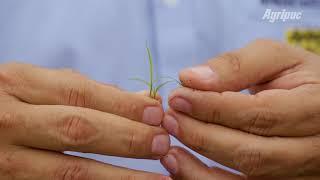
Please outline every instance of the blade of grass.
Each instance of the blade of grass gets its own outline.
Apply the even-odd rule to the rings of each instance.
[[[154,86],[153,83],[153,61],[151,53],[149,48],[147,47],[146,46],[148,57],[149,63],[150,79],[150,83],[149,81],[150,85],[150,91],[149,95],[152,96],[153,86]]]
[[[170,81],[166,81],[160,84],[154,89],[153,93],[153,97],[156,97],[157,92],[165,85],[172,82],[176,82],[173,80],[168,80]]]
[[[147,85],[149,87],[150,87],[150,83],[143,79],[139,78],[131,78],[128,80],[132,80],[140,82]]]
[[[159,78],[165,79],[169,79],[175,81],[177,84],[182,85],[181,81],[169,76],[163,76]]]
[[[160,77],[158,77],[153,80],[153,84],[155,84],[159,82],[162,78]]]

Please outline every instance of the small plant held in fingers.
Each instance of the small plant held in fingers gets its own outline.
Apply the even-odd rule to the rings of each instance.
[[[181,85],[181,82],[169,76],[160,77],[158,78],[154,78],[154,67],[153,58],[151,53],[150,48],[146,47],[147,54],[148,58],[149,66],[149,81],[139,78],[132,78],[129,80],[134,80],[143,83],[148,86],[149,90],[149,95],[150,97],[155,99],[159,90],[164,86],[169,83],[174,82]],[[160,84],[158,83],[160,79],[168,79]]]

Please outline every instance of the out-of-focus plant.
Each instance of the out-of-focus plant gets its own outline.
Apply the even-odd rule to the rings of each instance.
[[[313,52],[317,54],[320,54],[320,29],[292,29],[288,31],[287,30],[286,37],[289,44],[290,44],[299,46],[309,51]]]

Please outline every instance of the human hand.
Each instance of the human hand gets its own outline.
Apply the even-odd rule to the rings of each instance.
[[[171,178],[161,175],[131,170],[104,164],[82,158],[63,155],[62,151],[75,151],[136,158],[145,158],[158,159],[169,151],[169,136],[165,130],[155,126],[160,125],[163,115],[163,111],[160,102],[145,96],[123,91],[108,85],[104,85],[88,79],[77,73],[66,70],[50,70],[24,64],[11,63],[0,65],[0,139],[0,179],[5,180],[9,179],[22,180],[48,180],[55,179],[59,180],[116,179],[143,179],[147,180],[154,179],[164,180]]]
[[[185,87],[180,88],[171,93],[169,99],[170,109],[164,118],[163,125],[168,131],[189,147],[203,155],[222,164],[235,169],[247,175],[249,179],[305,179],[320,179],[320,69],[320,58],[315,54],[277,42],[266,40],[258,40],[245,47],[218,57],[204,65],[184,70],[180,74],[180,78]],[[250,89],[251,95],[237,92],[244,89]]]

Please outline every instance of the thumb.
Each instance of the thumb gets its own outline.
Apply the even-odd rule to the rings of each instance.
[[[240,176],[232,174],[220,169],[216,168],[209,168],[198,159],[186,150],[179,147],[172,147],[166,157],[161,159],[161,162],[166,169],[172,174],[173,179],[178,180],[193,180],[197,179],[206,180],[242,180],[244,179]]]
[[[245,47],[235,51],[223,54],[212,60],[209,60],[206,64],[182,70],[179,75],[183,85],[194,89],[205,90],[210,90],[218,92],[229,91],[239,91],[255,85],[265,83],[272,80],[280,74],[280,73],[290,69],[302,63],[303,59],[302,57],[304,51],[301,50],[282,43],[269,40],[256,40]]]

